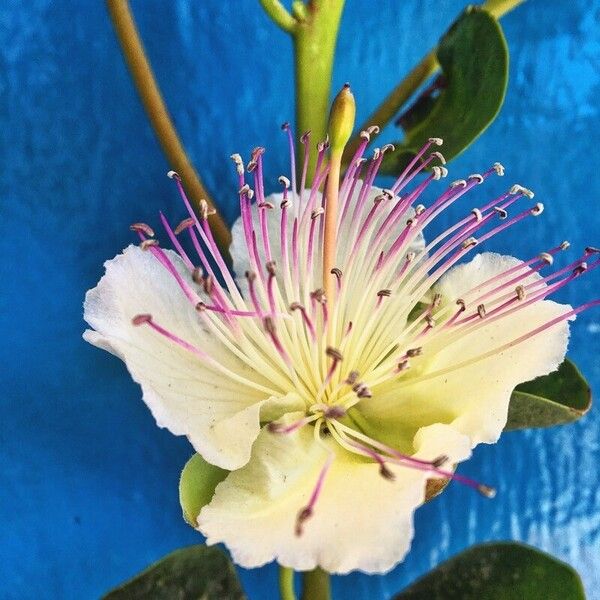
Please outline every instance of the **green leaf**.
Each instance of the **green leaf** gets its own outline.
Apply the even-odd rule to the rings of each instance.
[[[196,527],[196,520],[201,508],[210,502],[214,493],[216,486],[228,476],[228,471],[222,469],[206,462],[199,454],[194,454],[186,464],[181,474],[179,486],[179,496],[184,518],[191,526]]]
[[[427,92],[439,93],[431,103],[432,96],[421,96],[410,110],[399,119],[405,128],[405,140],[396,144],[397,152],[386,155],[381,168],[382,173],[399,174],[417,152],[430,137],[440,137],[444,139],[443,153],[448,161],[468,147],[487,127],[497,115],[503,102],[507,86],[509,57],[505,39],[498,21],[488,12],[477,7],[468,7],[439,42],[437,58],[443,72],[442,79],[438,78],[444,85],[431,85]]]
[[[104,596],[104,600],[242,600],[245,598],[238,581],[234,566],[225,554],[218,548],[197,545],[175,551],[152,565],[136,577],[111,591]]]
[[[510,430],[540,427],[546,427],[573,422],[583,416],[589,409],[591,405],[591,391],[589,385],[575,365],[570,360],[566,359],[555,372],[526,383],[520,384],[514,391],[511,397],[508,414],[508,420],[504,430]]]
[[[475,546],[450,559],[397,595],[393,600],[585,600],[585,595],[579,575],[568,565],[547,554],[525,545],[512,542],[501,542]]]

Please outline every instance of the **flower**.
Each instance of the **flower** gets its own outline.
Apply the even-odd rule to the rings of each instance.
[[[452,183],[426,206],[419,203],[436,181],[447,175],[442,154],[433,150],[442,140],[430,139],[389,189],[375,188],[373,181],[389,145],[377,150],[369,161],[363,158],[372,130],[362,132],[362,143],[340,183],[334,268],[322,274],[325,201],[320,191],[328,175],[327,143],[320,143],[312,186],[307,187],[307,161],[297,182],[292,135],[285,125],[291,152],[291,181],[281,176],[282,193],[264,196],[263,148],[255,148],[247,168],[236,154],[241,218],[234,224],[231,250],[237,281],[212,238],[205,202],[196,217],[177,174],[171,172],[189,216],[173,229],[162,213],[160,218],[175,251],[162,249],[149,226],[140,222],[131,226],[142,242],[106,263],[106,273],[85,299],[85,318],[91,327],[84,339],[123,358],[159,425],[188,438],[197,452],[211,463],[230,471],[198,516],[197,525],[209,544],[224,542],[240,565],[253,568],[274,560],[301,571],[319,566],[330,572],[385,572],[398,563],[409,549],[413,533],[413,512],[423,503],[428,479],[454,479],[492,497],[493,489],[453,472],[453,466],[469,457],[474,445],[496,442],[505,424],[510,396],[516,384],[553,371],[564,358],[569,335],[568,321],[594,302],[575,308],[548,300],[548,296],[598,264],[593,247],[564,268],[541,274],[568,245],[566,241],[526,261],[487,252],[460,263],[479,245],[508,228],[542,213],[543,205],[531,202],[532,192],[518,185],[473,210],[426,244],[422,231],[451,205],[494,175],[504,175],[501,164]],[[511,217],[508,210],[518,203],[527,205]],[[426,177],[407,191],[420,172]],[[188,242],[197,259],[183,249]],[[309,135],[301,137],[308,151]]]

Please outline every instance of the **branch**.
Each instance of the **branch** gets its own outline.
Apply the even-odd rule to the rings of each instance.
[[[212,208],[216,208],[186,153],[165,104],[148,60],[127,0],[107,0],[107,7],[137,90],[159,142],[170,164],[179,174],[190,196],[197,205],[201,199],[205,199]],[[231,241],[231,235],[223,219],[218,212],[209,217],[214,237],[222,252],[228,255],[228,248]]]
[[[297,23],[296,19],[289,13],[279,0],[259,0],[264,10],[281,29],[289,33],[294,33]]]

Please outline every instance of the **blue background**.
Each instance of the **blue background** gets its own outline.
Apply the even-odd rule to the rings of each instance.
[[[172,184],[164,175],[167,165],[152,134],[125,67],[101,1],[9,0],[0,6],[0,253],[1,404],[0,596],[4,598],[94,598],[173,549],[202,539],[182,522],[177,496],[178,475],[191,450],[188,443],[157,428],[120,361],[82,342],[82,299],[102,274],[102,264],[132,240],[127,226],[136,219],[154,223],[161,207],[175,220],[182,215]],[[509,175],[493,189],[516,180],[533,188],[548,208],[542,219],[509,232],[487,247],[528,257],[568,237],[577,249],[599,241],[598,129],[600,125],[600,0],[531,0],[503,20],[512,58],[508,97],[500,116],[481,139],[450,166],[454,177],[480,170],[499,159]],[[236,216],[236,184],[228,154],[267,144],[268,186],[288,166],[279,124],[293,117],[291,41],[262,14],[257,1],[135,0],[133,6],[154,69],[188,151],[230,221]],[[492,502],[456,485],[416,514],[416,540],[406,561],[385,577],[356,574],[333,581],[338,598],[386,598],[432,566],[473,543],[494,539],[525,540],[571,562],[583,575],[590,598],[600,597],[600,412],[596,409],[574,426],[505,435],[498,445],[479,448],[461,471],[497,485],[501,493]],[[341,28],[334,84],[352,81],[361,121],[381,98],[435,42],[464,4],[448,0],[378,0],[348,0]],[[596,389],[600,389],[600,314],[590,311],[575,322],[570,352]],[[251,598],[273,598],[276,569],[240,572]],[[567,290],[560,298],[577,303],[597,295],[597,279],[593,275]]]

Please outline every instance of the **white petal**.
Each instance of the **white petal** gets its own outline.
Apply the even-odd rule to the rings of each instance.
[[[106,273],[95,288],[87,293],[84,308],[84,318],[93,329],[85,332],[84,338],[91,343],[115,354],[124,360],[134,380],[142,386],[144,400],[151,410],[159,426],[168,428],[174,434],[188,436],[195,449],[208,461],[226,469],[237,468],[248,461],[252,444],[259,432],[261,406],[268,401],[271,406],[280,401],[267,393],[228,378],[208,367],[198,358],[145,326],[134,327],[130,320],[137,314],[150,313],[155,321],[174,334],[205,351],[229,369],[261,385],[268,383],[254,370],[238,358],[208,331],[172,276],[149,252],[130,245],[121,255],[106,263]],[[189,279],[183,263],[175,253],[168,252],[169,257],[183,275]],[[300,400],[289,397],[281,401],[288,403]]]
[[[511,392],[517,384],[554,371],[563,360],[566,352],[569,335],[568,322],[562,322],[540,334],[491,357],[420,383],[398,387],[390,383],[373,390],[373,398],[360,404],[360,410],[372,429],[378,429],[382,438],[401,447],[419,427],[436,422],[448,423],[470,437],[473,445],[482,442],[496,442],[505,425]],[[456,342],[429,355],[427,344],[423,350],[424,373],[438,371],[470,359],[514,340],[567,311],[571,308],[548,300],[535,303],[508,317],[486,325],[484,320],[474,332]],[[521,262],[512,257],[489,253],[476,256],[470,263],[456,267],[443,278],[437,287],[444,297],[452,301],[489,278]],[[526,284],[539,279],[539,275],[532,273]]]
[[[413,535],[413,511],[424,502],[425,484],[431,473],[393,465],[389,466],[396,476],[395,482],[385,479],[379,474],[378,465],[343,450],[335,444],[330,444],[335,458],[326,478],[312,517],[304,523],[304,533],[299,538],[294,533],[297,514],[307,503],[320,471],[327,458],[327,451],[314,440],[312,427],[307,427],[295,434],[273,434],[263,430],[254,445],[251,461],[242,469],[231,473],[217,488],[210,504],[203,508],[198,519],[199,530],[206,535],[208,544],[225,542],[237,563],[248,568],[260,566],[273,560],[296,570],[308,570],[319,566],[331,573],[345,573],[356,569],[369,573],[384,573],[402,560],[409,548]],[[431,459],[445,452],[454,463],[469,456],[469,439],[446,425],[434,425],[419,432],[415,440],[419,457]]]

